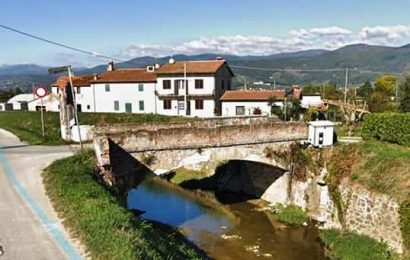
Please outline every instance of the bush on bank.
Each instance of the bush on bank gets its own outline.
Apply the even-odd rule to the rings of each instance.
[[[305,212],[299,207],[295,205],[293,205],[283,206],[282,204],[278,204],[272,207],[272,211],[276,214],[276,216],[279,221],[293,225],[301,225],[306,221],[307,217]]]
[[[46,191],[60,217],[64,219],[64,224],[75,238],[79,239],[85,246],[90,257],[97,259],[201,259],[195,250],[187,245],[185,241],[177,238],[175,234],[171,234],[155,227],[151,224],[143,221],[130,212],[122,205],[121,201],[95,180],[95,159],[91,151],[87,150],[65,159],[57,160],[43,172]]]
[[[333,228],[328,230],[322,230],[320,233],[320,238],[324,243],[326,247],[330,249],[332,254],[335,259],[348,260],[379,260],[394,259],[394,257],[389,251],[387,244],[378,242],[376,240],[364,235],[360,235],[352,232],[342,232]]]
[[[410,145],[410,113],[376,113],[365,116],[363,125],[362,130],[362,136],[365,138],[374,138],[378,140],[385,141],[402,145]]]

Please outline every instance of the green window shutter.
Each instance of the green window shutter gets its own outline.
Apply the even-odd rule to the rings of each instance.
[[[138,87],[139,92],[143,92],[144,90],[144,85],[143,84],[139,84]]]
[[[105,84],[105,90],[106,92],[110,92],[110,84]]]
[[[139,109],[140,111],[144,111],[144,101],[139,101]]]

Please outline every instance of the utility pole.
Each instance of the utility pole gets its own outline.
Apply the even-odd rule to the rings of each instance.
[[[81,136],[80,126],[78,118],[77,107],[76,97],[75,97],[74,93],[74,89],[73,85],[72,78],[71,66],[67,66],[68,75],[69,79],[70,85],[73,101],[74,111],[76,124],[77,124],[78,135],[79,137],[79,141],[81,149],[83,149],[83,146]]]
[[[345,82],[344,97],[344,103],[347,103],[347,96],[348,80],[348,76],[349,70],[347,66],[346,71],[345,78]]]
[[[188,91],[187,86],[188,88],[187,83],[187,71],[186,62],[184,62],[184,84],[183,82],[184,90],[184,104],[185,116],[189,115],[188,114],[187,97],[187,93]]]
[[[274,90],[276,90],[276,78],[274,78]]]

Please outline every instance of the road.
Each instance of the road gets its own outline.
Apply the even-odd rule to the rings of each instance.
[[[0,260],[11,259],[80,259],[83,255],[83,250],[77,241],[70,239],[62,224],[45,193],[41,176],[42,170],[55,160],[74,154],[74,149],[69,146],[48,147],[44,146],[29,146],[22,143],[12,134],[0,129],[0,242],[5,253],[0,256]]]

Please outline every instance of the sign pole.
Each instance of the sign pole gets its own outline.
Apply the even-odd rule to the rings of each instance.
[[[44,121],[44,116],[43,107],[44,107],[43,103],[43,99],[41,96],[40,100],[41,98],[41,106],[40,111],[41,109],[41,114],[42,130],[42,135],[44,139],[45,136]]]

